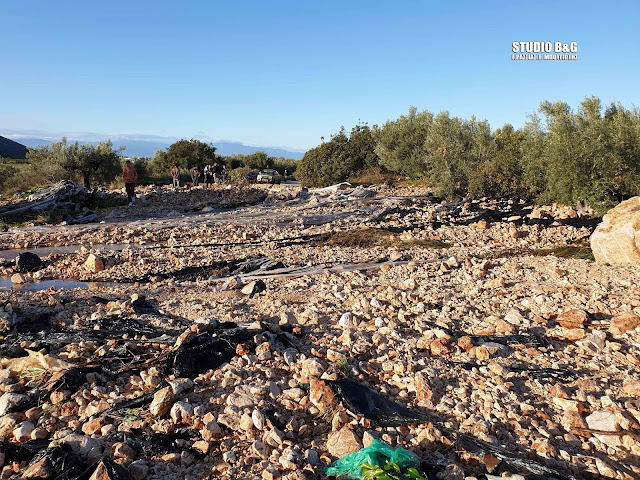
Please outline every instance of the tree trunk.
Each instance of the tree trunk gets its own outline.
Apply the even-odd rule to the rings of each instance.
[[[90,189],[90,174],[87,172],[83,172],[84,186],[88,189],[86,190]]]

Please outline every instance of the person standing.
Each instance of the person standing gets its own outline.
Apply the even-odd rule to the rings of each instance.
[[[191,174],[191,175],[193,187],[197,187],[198,185],[200,173],[197,166],[196,166],[192,169]]]
[[[212,169],[211,165],[207,164],[204,168],[204,183],[206,188],[210,188],[212,173]]]
[[[173,187],[175,188],[179,188],[180,186],[180,179],[179,181],[180,170],[176,164],[174,164],[171,170],[171,173],[173,181]]]
[[[129,207],[133,206],[135,202],[135,183],[138,177],[137,171],[133,166],[130,160],[127,160],[124,167],[122,171],[122,176],[124,180],[125,184],[125,188],[129,203]]]

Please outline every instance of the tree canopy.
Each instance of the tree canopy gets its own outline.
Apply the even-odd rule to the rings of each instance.
[[[114,150],[111,141],[99,142],[97,146],[86,144],[81,145],[77,142],[67,144],[67,139],[63,138],[60,142],[54,142],[50,145],[30,148],[27,154],[27,158],[35,168],[39,167],[47,171],[63,170],[70,178],[82,181],[87,188],[98,182],[110,182],[119,174],[121,168],[120,153],[125,147]]]
[[[191,170],[194,166],[200,169],[206,164],[214,163],[216,160],[215,148],[212,143],[207,144],[199,140],[193,139],[188,140],[182,139],[169,146],[166,151],[158,150],[151,161],[152,170],[157,175],[167,175],[175,163],[181,168]]]

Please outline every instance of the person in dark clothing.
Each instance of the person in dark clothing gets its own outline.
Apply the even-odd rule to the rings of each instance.
[[[206,188],[210,188],[211,183],[213,174],[211,165],[205,165],[203,173],[204,179],[204,183]]]
[[[199,181],[200,173],[197,167],[194,167],[191,172],[191,176],[193,185],[194,187],[198,186]]]

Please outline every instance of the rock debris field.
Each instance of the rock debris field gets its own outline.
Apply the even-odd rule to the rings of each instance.
[[[0,292],[0,477],[74,479],[291,479],[324,478],[325,465],[378,439],[418,454],[427,478],[637,478],[640,473],[640,332],[640,268],[636,265],[605,265],[589,260],[588,239],[598,222],[569,207],[532,205],[519,200],[440,203],[426,189],[415,187],[334,188],[305,192],[298,186],[172,190],[161,187],[140,188],[138,206],[97,210],[95,223],[13,228],[0,235],[1,249],[37,253],[41,261],[21,267],[28,257],[6,258],[0,272],[14,281],[14,287]],[[89,288],[28,290],[21,287],[52,278],[88,282]]]

